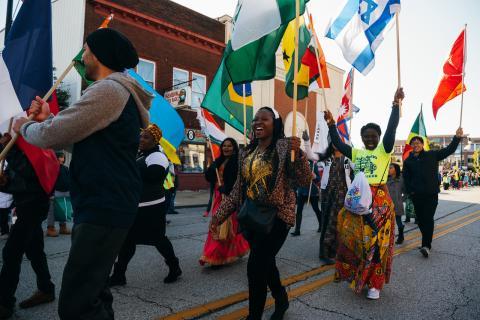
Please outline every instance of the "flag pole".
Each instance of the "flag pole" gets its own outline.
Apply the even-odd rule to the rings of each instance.
[[[244,131],[244,142],[245,148],[247,145],[247,125],[246,120],[247,122],[246,102],[246,87],[245,83],[242,84],[243,98],[243,113]]]
[[[53,93],[64,79],[69,72],[73,67],[75,63],[76,62],[72,61],[50,89],[42,98],[44,101],[48,100]],[[18,134],[15,134],[0,154],[0,160],[5,160],[6,156],[13,146],[17,140],[19,136]],[[28,120],[32,121],[35,116],[34,114],[33,114],[28,115]]]
[[[5,168],[5,159],[2,159],[0,163],[0,176],[3,175]],[[9,124],[7,133],[10,134],[10,133],[12,129],[13,121],[13,117],[11,117],[9,121]]]
[[[401,68],[400,49],[400,37],[399,18],[399,14],[398,11],[395,15],[396,33],[397,54],[397,81],[398,85],[397,89],[401,87]],[[400,110],[400,117],[402,117],[402,103],[400,100],[400,106],[399,104]]]
[[[199,106],[201,113],[205,126],[205,130],[204,134],[206,138],[210,151],[211,151],[212,161],[215,162],[215,158],[213,150],[212,144],[206,123],[206,119],[205,117],[203,107],[202,109],[201,105]],[[222,185],[219,173],[218,168],[215,168],[217,179],[219,186],[221,186]],[[199,101],[201,104],[200,98]]]
[[[460,128],[462,127],[463,113],[464,90],[464,81],[465,73],[466,55],[466,51],[467,47],[466,46],[467,28],[467,24],[465,24],[464,29],[464,38],[463,57],[462,76],[461,98],[461,102],[460,119]]]
[[[353,116],[354,115],[353,108],[353,99],[354,81],[354,74],[355,72],[353,68],[352,68],[351,87],[349,111],[350,113],[350,117],[349,140],[351,145],[352,143],[351,136],[352,132]]]
[[[298,54],[299,42],[299,31],[300,9],[300,0],[295,0],[295,8],[296,12],[295,21],[295,52],[294,71],[294,75],[293,108],[292,131],[292,137],[296,137],[297,122],[296,124],[297,116],[297,107],[298,103],[297,99],[298,95],[298,62],[300,58]],[[295,152],[293,149],[291,152],[291,162],[294,162],[295,158]]]

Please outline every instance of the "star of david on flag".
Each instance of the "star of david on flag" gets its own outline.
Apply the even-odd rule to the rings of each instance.
[[[341,49],[345,59],[356,69],[366,76],[373,68],[375,64],[375,52],[383,40],[392,19],[396,13],[400,12],[400,0],[342,0],[338,13],[331,20],[326,32],[326,37],[335,40]]]

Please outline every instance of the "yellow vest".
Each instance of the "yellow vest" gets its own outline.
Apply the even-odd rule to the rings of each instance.
[[[164,183],[164,189],[167,190],[168,190],[174,187],[173,175],[169,172],[166,177]]]

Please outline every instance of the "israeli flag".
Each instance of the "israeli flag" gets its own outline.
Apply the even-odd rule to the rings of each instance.
[[[387,26],[396,13],[400,12],[400,0],[342,0],[343,2],[339,9],[338,14],[331,20],[326,32],[326,37],[335,40],[340,47],[346,60],[362,74],[366,76],[374,66],[375,62],[375,51],[384,39],[384,35],[388,30]]]

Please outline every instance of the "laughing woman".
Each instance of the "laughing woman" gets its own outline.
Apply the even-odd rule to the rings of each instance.
[[[234,212],[240,208],[239,219],[242,231],[250,246],[250,253],[247,268],[249,291],[249,315],[247,319],[258,320],[262,318],[264,308],[267,295],[267,286],[269,287],[275,300],[275,311],[270,319],[282,319],[289,305],[288,298],[285,288],[281,284],[279,272],[276,265],[276,256],[286,239],[289,230],[295,223],[295,189],[301,186],[309,186],[311,175],[309,165],[306,157],[300,149],[300,139],[296,138],[285,139],[283,135],[283,125],[281,120],[271,108],[263,107],[257,111],[252,126],[254,138],[242,154],[240,159],[237,179],[232,191],[222,202],[216,214],[212,219],[211,230],[215,230],[222,223]],[[253,223],[255,213],[272,218],[266,223]],[[291,150],[295,150],[295,161],[291,162]],[[252,219],[241,220],[242,213]]]
[[[212,266],[218,266],[228,264],[247,254],[249,250],[248,243],[238,231],[238,223],[236,217],[236,213],[233,213],[219,229],[225,228],[226,232],[221,232],[221,229],[216,232],[208,232],[207,239],[204,247],[203,254],[199,261],[201,265],[208,264]],[[212,207],[212,216],[215,216],[223,197],[229,195],[237,178],[238,168],[238,156],[239,150],[238,145],[233,138],[227,138],[220,144],[221,154],[209,168],[206,173],[206,177],[209,182],[215,185]],[[217,169],[221,185],[219,185],[217,175]]]
[[[336,269],[335,277],[337,281],[343,280],[349,282],[356,293],[360,293],[364,287],[368,286],[368,299],[379,299],[380,293],[385,283],[389,282],[392,264],[394,240],[395,220],[394,206],[386,185],[391,155],[394,145],[396,129],[399,121],[399,106],[404,97],[403,89],[399,88],[395,94],[391,113],[386,133],[380,144],[381,129],[377,124],[369,123],[361,128],[361,137],[366,149],[356,149],[342,142],[338,134],[335,122],[330,112],[325,113],[325,119],[329,127],[329,133],[336,148],[354,162],[354,173],[364,172],[370,186],[373,200],[371,212],[364,216],[357,215],[343,208],[339,211],[337,224],[338,234],[338,241]]]

